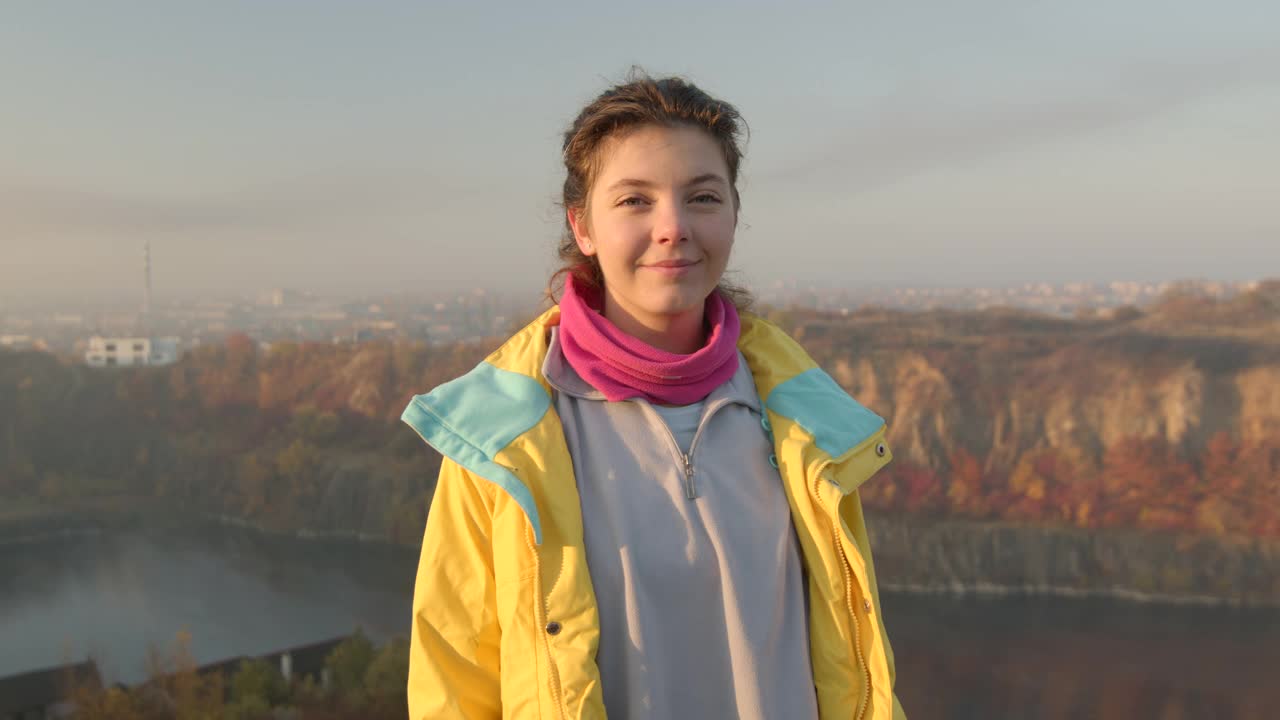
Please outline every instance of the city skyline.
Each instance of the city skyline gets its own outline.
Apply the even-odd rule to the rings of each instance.
[[[10,8],[0,34],[0,82],[10,100],[0,112],[0,293],[138,288],[143,243],[151,243],[157,299],[178,291],[250,291],[276,287],[357,293],[498,288],[534,293],[554,268],[559,135],[579,107],[636,63],[656,75],[680,73],[739,106],[751,129],[741,186],[744,206],[732,267],[746,284],[763,290],[780,281],[827,286],[1007,286],[1029,282],[1261,278],[1280,265],[1280,221],[1269,206],[1280,176],[1280,140],[1280,54],[1269,36],[1280,10],[1263,3],[1142,3],[1049,8],[993,3],[929,9],[801,4],[791,7],[651,3],[625,12],[609,8],[443,7],[381,1],[364,5],[227,3],[206,7],[143,3],[117,8],[78,3]]]

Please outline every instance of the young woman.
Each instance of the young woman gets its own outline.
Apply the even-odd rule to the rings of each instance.
[[[415,592],[408,693],[411,718],[865,718],[880,720],[905,717],[893,693],[894,662],[880,615],[876,583],[857,487],[890,460],[883,420],[854,401],[780,329],[744,311],[746,294],[722,283],[738,224],[739,116],[735,109],[682,80],[642,77],[607,90],[581,112],[564,138],[566,233],[560,247],[564,282],[560,302],[518,333],[471,372],[412,400],[402,418],[444,457],[426,528]]]

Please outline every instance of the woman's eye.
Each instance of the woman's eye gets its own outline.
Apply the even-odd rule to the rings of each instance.
[[[617,202],[618,206],[640,206],[648,203],[647,199],[642,197],[635,196],[627,197]],[[713,194],[705,193],[693,197],[691,201],[695,203],[707,204],[720,202],[719,197]]]

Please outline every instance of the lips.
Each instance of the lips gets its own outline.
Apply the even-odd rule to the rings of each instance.
[[[652,263],[648,266],[658,268],[678,268],[696,264],[699,261],[691,260],[680,259],[676,260],[667,260],[656,263]]]

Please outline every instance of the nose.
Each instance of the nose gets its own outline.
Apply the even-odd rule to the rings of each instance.
[[[691,224],[681,203],[659,203],[654,217],[653,236],[654,241],[660,244],[675,244],[689,241],[692,233]]]

